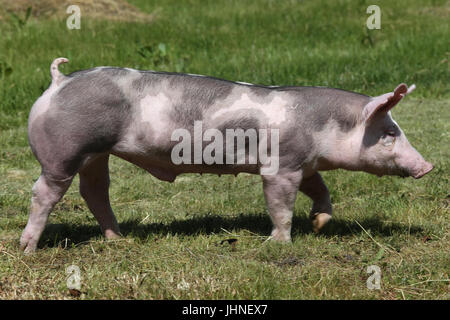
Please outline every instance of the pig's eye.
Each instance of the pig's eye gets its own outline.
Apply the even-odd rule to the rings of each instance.
[[[392,146],[395,142],[396,138],[395,135],[395,131],[391,130],[385,131],[382,137],[382,141],[383,145],[387,147]]]
[[[394,130],[389,130],[385,132],[386,136],[396,137],[395,136],[396,134]]]

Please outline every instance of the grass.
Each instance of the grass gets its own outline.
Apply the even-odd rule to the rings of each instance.
[[[0,228],[0,299],[58,299],[73,298],[67,289],[65,268],[73,264],[81,267],[81,299],[449,299],[450,244],[449,237],[449,136],[448,1],[375,1],[382,10],[382,30],[365,29],[367,1],[154,1],[132,0],[132,4],[148,13],[157,12],[152,24],[83,20],[81,30],[66,30],[64,19],[47,20],[31,18],[21,25],[4,18],[0,25]],[[419,181],[389,177],[379,178],[366,174],[338,170],[324,173],[334,206],[334,218],[321,235],[314,235],[307,217],[311,202],[299,193],[295,207],[292,244],[283,245],[266,241],[271,229],[259,177],[248,175],[231,176],[183,175],[172,184],[159,181],[144,171],[116,158],[111,159],[111,200],[125,237],[116,241],[104,241],[97,224],[78,193],[78,178],[52,213],[36,255],[23,256],[18,247],[18,240],[27,220],[32,185],[41,171],[27,143],[26,122],[30,107],[50,82],[48,66],[58,56],[69,57],[70,63],[60,68],[67,72],[100,65],[109,65],[204,74],[235,80],[271,85],[318,85],[342,88],[374,95],[390,91],[399,83],[416,83],[418,89],[394,110],[393,114],[411,142],[435,167],[434,171]],[[368,290],[366,268],[374,263],[382,269],[381,290]],[[221,240],[238,239],[233,246]]]

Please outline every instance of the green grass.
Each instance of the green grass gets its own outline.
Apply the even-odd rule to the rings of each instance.
[[[0,299],[71,298],[66,285],[66,267],[74,263],[81,268],[83,298],[210,299],[449,299],[450,244],[449,237],[449,135],[448,1],[375,1],[382,9],[382,29],[369,31],[365,27],[366,7],[374,1],[156,1],[132,0],[133,4],[148,12],[158,11],[155,21],[150,24],[82,20],[82,30],[66,30],[64,19],[48,20],[31,19],[22,28],[4,19],[0,28]],[[41,171],[27,143],[26,122],[30,107],[50,82],[48,66],[58,56],[69,57],[70,63],[60,68],[66,72],[101,65],[109,65],[204,74],[235,80],[271,85],[316,85],[336,87],[375,95],[390,91],[401,82],[416,83],[418,89],[394,110],[393,114],[411,142],[425,158],[435,164],[435,170],[421,180],[374,176],[340,170],[323,174],[334,204],[334,218],[321,235],[314,235],[307,217],[311,202],[299,193],[295,208],[292,244],[283,245],[266,241],[271,229],[271,222],[266,210],[259,176],[241,175],[237,177],[184,175],[171,184],[159,181],[144,171],[116,158],[111,159],[111,199],[124,236],[120,241],[104,241],[96,222],[79,195],[77,179],[51,215],[36,255],[24,256],[18,248],[18,240],[27,220],[32,186]],[[374,264],[382,269],[381,290],[367,290],[367,266]],[[234,247],[220,241],[230,238],[239,239]]]

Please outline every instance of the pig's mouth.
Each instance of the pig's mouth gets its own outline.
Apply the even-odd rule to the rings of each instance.
[[[419,165],[414,166],[413,168],[401,166],[396,162],[395,163],[397,167],[397,171],[396,175],[401,177],[404,178],[409,177],[413,177],[414,179],[418,179],[422,177],[431,171],[434,167],[432,164],[426,161],[422,161]]]
[[[433,170],[434,166],[430,163],[427,163],[421,171],[414,175],[411,176],[415,179],[418,179],[422,177],[428,173]]]
[[[402,170],[399,175],[401,178],[406,178],[410,176],[411,176],[409,172],[405,170]]]

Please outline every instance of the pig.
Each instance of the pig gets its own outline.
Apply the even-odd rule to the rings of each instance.
[[[313,232],[319,232],[332,217],[332,208],[329,192],[319,172],[341,168],[356,171],[362,171],[379,176],[390,175],[419,178],[434,169],[410,144],[397,123],[393,120],[390,110],[416,87],[400,84],[391,92],[374,97],[338,89],[321,87],[269,86],[255,85],[198,75],[136,70],[127,68],[99,67],[63,75],[58,68],[59,64],[68,62],[67,58],[58,58],[50,65],[51,85],[33,105],[29,115],[28,136],[31,149],[41,166],[41,174],[33,186],[29,219],[20,239],[20,246],[27,253],[34,252],[52,210],[68,189],[77,173],[80,180],[80,193],[98,222],[105,237],[111,239],[121,236],[118,224],[110,204],[108,158],[113,155],[135,164],[162,181],[173,182],[182,173],[234,174],[245,173],[261,175],[264,195],[273,225],[271,239],[290,242],[294,203],[299,190],[312,199],[311,217]],[[260,133],[265,130],[266,134],[253,139],[248,135],[244,136],[245,147],[252,147],[250,142],[257,144],[257,149],[266,148],[276,166],[274,170],[264,171],[270,163],[266,161],[250,161],[254,155],[244,150],[244,161],[230,162],[218,161],[206,163],[192,158],[206,149],[204,136],[184,145],[193,145],[194,155],[188,147],[180,151],[180,135],[173,135],[178,129],[192,137],[199,130],[201,135],[209,130],[209,141],[221,142],[220,135],[231,129]],[[216,146],[213,157],[217,160],[225,158],[237,161],[237,156],[228,157],[228,153],[239,152],[231,143],[232,148]],[[174,161],[174,150],[177,146],[180,158],[188,161]]]

